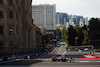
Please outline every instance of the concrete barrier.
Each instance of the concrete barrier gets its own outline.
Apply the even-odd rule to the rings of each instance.
[[[0,61],[3,61],[3,58],[0,58]]]
[[[3,57],[3,61],[8,61],[8,57]]]

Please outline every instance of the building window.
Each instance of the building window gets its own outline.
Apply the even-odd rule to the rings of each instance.
[[[0,18],[3,18],[3,11],[0,11]]]
[[[13,19],[13,12],[11,10],[9,15],[11,19],[12,17]]]
[[[4,5],[3,0],[0,0],[0,6]]]
[[[11,0],[9,0],[9,5],[12,6],[13,6],[13,1]]]
[[[9,4],[12,4],[12,0],[9,0]]]
[[[19,0],[16,0],[16,4],[17,6],[17,1]]]
[[[0,0],[0,4],[3,4],[3,0]]]
[[[3,45],[3,41],[0,41],[0,49],[1,49]]]
[[[0,34],[3,34],[3,26],[0,26]]]

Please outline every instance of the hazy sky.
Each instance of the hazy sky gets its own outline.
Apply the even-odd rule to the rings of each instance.
[[[56,4],[56,12],[62,12],[66,13],[70,15],[70,14],[75,15],[77,15],[85,17],[89,17],[89,18],[93,17],[97,18],[95,17],[100,18],[100,0],[33,0],[32,4],[34,5],[43,4]]]

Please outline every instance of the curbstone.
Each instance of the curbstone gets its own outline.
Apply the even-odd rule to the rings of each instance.
[[[74,61],[77,62],[100,62],[100,61]]]

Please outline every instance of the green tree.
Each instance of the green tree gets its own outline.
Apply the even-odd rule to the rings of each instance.
[[[87,32],[87,27],[89,26],[84,25],[84,27],[82,27],[82,30],[86,30]]]
[[[75,27],[74,25],[74,28],[77,32],[78,34],[79,32],[81,28],[81,26],[80,28],[77,24]]]
[[[84,35],[84,39],[82,43],[83,45],[87,45],[88,43],[88,31],[84,30],[82,31]]]
[[[61,31],[61,36],[64,41],[65,41],[66,29],[65,25]]]
[[[78,45],[82,45],[82,43],[84,39],[84,35],[82,31],[82,29],[80,29],[78,33]]]
[[[64,34],[66,30],[66,28],[65,25],[61,31],[61,35],[65,35]]]
[[[60,29],[56,29],[56,34],[58,38],[61,38],[61,30]]]
[[[77,39],[78,45],[82,45],[82,41],[84,40],[84,35],[82,31],[82,28],[77,25],[77,26],[74,27],[75,31],[76,29],[78,40]]]
[[[68,40],[68,30],[66,30],[64,34],[64,41],[67,42]]]
[[[77,35],[77,33],[75,29],[74,29],[71,25],[69,29],[68,27],[68,41],[69,45],[75,46],[75,38]]]
[[[98,18],[92,18],[89,22],[89,33],[88,31],[89,35],[89,39],[92,40],[100,39],[99,35],[100,37],[100,22]]]

